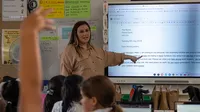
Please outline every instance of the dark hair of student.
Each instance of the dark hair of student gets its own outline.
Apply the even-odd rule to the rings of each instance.
[[[95,76],[93,77],[92,77],[84,81],[82,85],[81,89],[84,95],[88,97],[89,98],[96,97],[98,103],[97,105],[105,108],[109,108],[112,107],[112,108],[111,112],[123,112],[120,106],[118,106],[115,102],[115,95],[116,93],[114,85],[107,77],[103,76]]]
[[[17,112],[19,96],[19,82],[14,79],[12,80],[10,80],[6,82],[5,83],[2,87],[2,96],[7,103],[6,106],[5,112]]]
[[[70,75],[66,77],[62,88],[62,97],[63,101],[62,106],[62,112],[68,112],[66,111],[72,107],[71,103],[72,104],[74,102],[79,102],[81,100],[80,85],[82,83],[83,79],[84,78],[78,75]]]
[[[53,77],[49,80],[48,85],[48,87],[47,94],[45,98],[44,105],[44,112],[51,112],[54,105],[54,103],[56,103],[58,101],[62,100],[61,93],[61,89],[65,78],[66,77],[62,75],[58,75]]]
[[[3,82],[6,82],[10,80],[14,80],[18,78],[14,78],[9,76],[4,76],[3,78]]]
[[[68,44],[69,46],[71,44],[75,46],[75,49],[79,56],[81,57],[82,56],[79,49],[80,49],[79,46],[80,48],[78,41],[78,36],[77,32],[79,27],[83,25],[87,25],[89,29],[90,33],[91,33],[91,29],[89,24],[85,21],[79,21],[76,23],[75,24],[72,29],[71,37]],[[91,35],[90,36],[89,45],[91,45],[91,42],[90,44],[91,40]]]

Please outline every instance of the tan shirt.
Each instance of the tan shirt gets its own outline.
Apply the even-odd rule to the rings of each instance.
[[[125,55],[121,53],[116,53],[104,51],[103,49],[94,47],[95,46],[90,47],[86,50],[85,50],[82,48],[80,48],[80,49],[82,56],[81,58],[76,51],[75,46],[73,45],[68,45],[65,49],[63,53],[61,55],[61,59],[60,70],[62,75],[64,75],[75,74],[83,76],[86,79],[92,76],[99,75],[104,75],[104,71],[105,67],[109,66],[113,66],[122,64],[124,60],[124,57]]]

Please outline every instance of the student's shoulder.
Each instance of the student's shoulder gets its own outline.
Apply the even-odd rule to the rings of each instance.
[[[77,102],[73,102],[72,104],[72,108],[69,110],[73,110],[73,112],[82,112],[82,108],[81,104]]]
[[[54,104],[61,105],[63,101],[58,101]]]
[[[62,107],[62,101],[59,101],[55,103],[54,106],[54,107],[58,108]]]
[[[62,112],[62,101],[59,101],[55,103],[54,104],[52,111],[53,112]]]

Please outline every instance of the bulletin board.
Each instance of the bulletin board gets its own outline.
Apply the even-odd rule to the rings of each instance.
[[[59,2],[64,1],[69,4],[62,5],[64,4],[57,4],[61,6],[57,6],[56,5],[57,11],[61,14],[57,15],[49,15],[50,18],[54,18],[54,19],[56,23],[55,25],[57,30],[55,31],[42,31],[40,34],[40,45],[42,60],[43,73],[43,77],[46,81],[47,80],[56,75],[60,74],[60,54],[61,54],[68,43],[69,39],[70,33],[74,24],[78,21],[83,20],[87,21],[90,24],[92,32],[92,44],[97,47],[103,47],[103,39],[102,35],[103,23],[103,0],[43,0],[44,2],[43,4],[40,4],[41,5],[45,7],[52,7],[50,3],[46,4],[45,4],[45,1],[55,1]],[[5,38],[5,32],[13,29],[19,29],[20,27],[20,22],[22,21],[2,21],[2,8],[0,8],[0,26],[1,42],[0,47],[1,45],[1,50],[0,54],[1,58],[0,57],[1,62],[0,67],[0,77],[7,76],[17,77],[18,72],[19,70],[18,63],[20,62],[19,57],[19,51],[20,47],[18,44],[20,39],[16,39],[12,41],[12,39],[10,40],[12,44],[9,49],[5,49],[4,45],[5,41],[2,41],[2,38]],[[73,9],[74,5],[71,1],[85,3],[83,8],[90,8],[89,12],[87,11],[83,13],[77,15],[77,12],[69,11]],[[11,52],[13,53],[8,53],[11,58],[12,58],[17,61],[12,61],[12,63],[6,63],[5,65],[4,51],[7,52]],[[33,1],[35,2],[31,4],[32,7],[36,6],[35,1],[35,0],[28,0],[27,3]],[[0,6],[2,6],[2,0],[0,2]],[[38,4],[40,3],[36,0],[37,2]],[[28,9],[31,7],[26,7]],[[82,8],[81,4],[79,7],[81,7]],[[64,9],[62,6],[65,6]],[[63,10],[67,8],[67,10]],[[90,2],[90,4],[87,3]],[[29,13],[29,11],[26,12]],[[16,47],[11,47],[14,46]]]

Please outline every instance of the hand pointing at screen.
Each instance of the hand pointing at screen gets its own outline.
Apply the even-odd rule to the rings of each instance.
[[[130,59],[132,62],[137,63],[135,62],[141,58],[143,57],[141,56],[137,57],[128,55],[125,55],[125,59]]]

